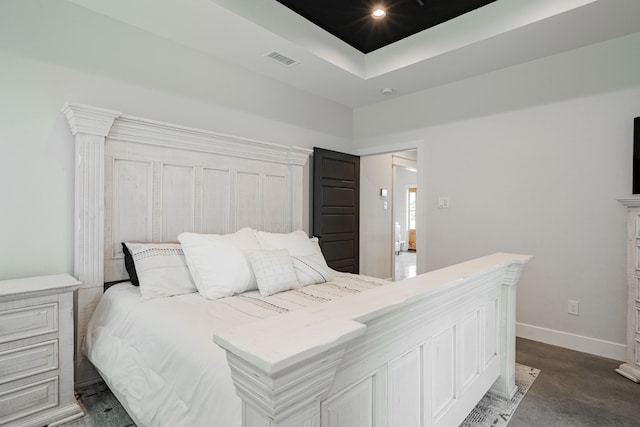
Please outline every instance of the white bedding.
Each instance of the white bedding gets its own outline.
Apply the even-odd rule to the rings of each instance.
[[[241,400],[236,396],[224,351],[213,342],[213,334],[232,327],[379,286],[389,282],[378,279],[336,272],[332,282],[309,286],[263,298],[255,291],[217,300],[207,300],[197,293],[140,301],[140,290],[127,282],[112,286],[101,299],[89,324],[83,350],[137,424],[141,426],[211,426],[232,427],[241,426]]]

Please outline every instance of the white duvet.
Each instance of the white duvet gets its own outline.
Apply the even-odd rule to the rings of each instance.
[[[384,280],[338,273],[332,282],[319,285],[313,285],[263,298],[256,291],[214,301],[205,299],[196,293],[141,302],[139,289],[128,282],[112,286],[101,299],[89,324],[83,350],[136,423],[141,426],[204,426],[237,427],[241,426],[241,400],[236,396],[224,351],[213,342],[213,334],[236,326],[382,285]]]

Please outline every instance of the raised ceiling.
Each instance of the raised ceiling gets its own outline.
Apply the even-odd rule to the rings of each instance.
[[[497,0],[452,19],[365,54],[275,0],[66,0],[165,39],[172,41],[221,61],[233,64],[315,95],[349,107],[356,108],[438,86],[617,37],[640,32],[640,0]],[[274,51],[293,59],[298,65],[286,67],[268,58],[268,54]],[[382,95],[382,88],[393,88],[391,95]],[[458,0],[441,0],[451,4]]]
[[[276,0],[308,20],[361,52],[366,54],[469,12],[493,2],[497,0],[347,0],[328,0],[320,1],[298,0]],[[371,12],[378,7],[387,12],[384,17],[374,18]]]

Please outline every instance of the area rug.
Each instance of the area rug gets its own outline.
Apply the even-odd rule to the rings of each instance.
[[[461,425],[461,427],[476,427],[481,426],[502,427],[506,426],[523,398],[538,375],[541,370],[516,363],[515,372],[515,382],[518,389],[511,400],[498,396],[488,391],[485,395],[468,416]]]
[[[127,413],[103,381],[95,384],[77,389],[76,394],[78,401],[85,412],[85,416],[62,425],[65,427],[135,427],[135,423],[131,419]]]
[[[518,405],[541,370],[516,363],[515,380],[518,391],[510,401],[488,392],[482,399],[461,425],[465,427],[505,427]],[[77,397],[86,414],[83,418],[64,424],[65,427],[136,427],[126,412],[104,383],[98,383],[77,390]]]

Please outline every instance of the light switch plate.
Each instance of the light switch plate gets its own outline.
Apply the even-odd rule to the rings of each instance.
[[[449,198],[447,197],[439,197],[438,202],[438,208],[441,209],[448,209],[449,207]]]

